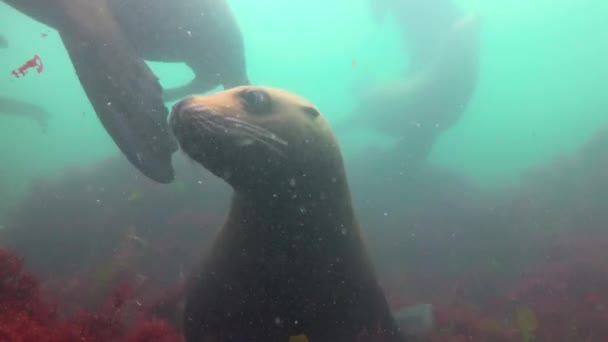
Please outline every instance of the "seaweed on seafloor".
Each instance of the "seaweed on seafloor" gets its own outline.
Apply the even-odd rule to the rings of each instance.
[[[518,331],[513,326],[506,324],[498,319],[490,318],[486,315],[484,315],[472,308],[453,308],[443,307],[439,305],[434,307],[434,315],[435,319],[433,332],[427,341],[432,342],[467,342],[471,341],[478,342],[520,342]]]
[[[539,248],[545,256],[543,260],[533,264],[524,274],[519,283],[508,295],[512,312],[523,306],[527,307],[536,322],[535,341],[569,342],[576,341],[604,341],[608,335],[608,266],[606,255],[608,248],[608,233],[578,233],[563,233],[556,238],[546,241]]]
[[[158,251],[172,251],[164,253],[168,258],[157,259],[172,263],[173,267],[163,268],[146,263],[149,267],[144,271],[176,270],[180,268],[174,266],[181,264],[187,269],[191,263],[198,259],[200,251],[213,231],[220,225],[223,216],[221,196],[229,196],[228,192],[222,192],[221,183],[208,180],[206,174],[191,174],[170,185],[158,184],[142,176],[121,158],[111,158],[88,167],[68,169],[58,177],[39,180],[33,184],[22,202],[18,204],[3,223],[1,246],[13,249],[26,258],[29,268],[37,273],[61,277],[82,274],[114,257],[116,247],[128,236],[145,255],[153,255]]]
[[[213,240],[209,237],[219,226],[223,217],[220,185],[206,179],[204,174],[192,173],[170,185],[159,185],[142,176],[121,158],[111,158],[88,167],[69,169],[58,177],[38,181],[31,187],[30,192],[7,219],[5,229],[1,230],[0,247],[11,248],[26,259],[28,269],[41,276],[41,285],[62,299],[61,312],[69,314],[82,309],[93,309],[102,303],[116,282],[127,281],[137,286],[138,297],[142,302],[153,301],[167,291],[172,291],[200,257],[200,253]]]
[[[159,320],[149,320],[140,315],[135,315],[130,322],[126,323],[125,313],[129,296],[128,286],[117,287],[105,305],[96,311],[90,312],[82,311],[67,319],[61,319],[57,314],[56,307],[62,303],[52,303],[44,294],[35,275],[23,269],[23,259],[19,258],[9,250],[0,249],[0,340],[15,342],[37,341],[48,342],[90,341],[95,342],[115,341],[122,342],[179,342],[183,340],[166,321]]]

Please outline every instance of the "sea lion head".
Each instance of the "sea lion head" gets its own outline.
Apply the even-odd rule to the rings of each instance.
[[[268,192],[270,187],[287,184],[322,174],[332,174],[325,168],[343,169],[340,151],[328,123],[315,106],[308,101],[296,95],[280,89],[254,86],[241,86],[206,96],[194,96],[183,99],[173,106],[170,121],[174,134],[185,153],[217,176],[222,178],[238,191],[252,191],[259,190]]]

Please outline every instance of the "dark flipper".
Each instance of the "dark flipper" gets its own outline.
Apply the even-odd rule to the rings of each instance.
[[[148,177],[160,183],[170,183],[175,176],[171,163],[171,154],[177,150],[177,145],[170,135],[166,119],[168,113],[162,99],[162,90],[157,78],[126,40],[108,9],[105,1],[67,1],[60,1],[64,5],[65,17],[59,28],[59,32],[67,50],[79,79],[102,124],[129,161]]]

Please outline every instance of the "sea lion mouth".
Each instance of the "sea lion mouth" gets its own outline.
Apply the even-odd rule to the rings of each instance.
[[[176,103],[173,107],[169,118],[169,122],[175,136],[184,152],[193,158],[202,147],[201,144],[216,143],[231,143],[238,148],[245,148],[253,146],[262,146],[272,153],[284,158],[286,154],[287,142],[276,134],[260,126],[230,115],[225,115],[219,110],[201,103],[195,102],[190,99],[186,99]]]

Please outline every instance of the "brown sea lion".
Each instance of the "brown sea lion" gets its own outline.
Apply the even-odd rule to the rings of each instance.
[[[186,341],[288,341],[291,336],[305,335],[310,342],[406,341],[393,317],[377,280],[354,213],[340,149],[326,120],[309,101],[283,90],[250,86],[238,87],[211,95],[190,97],[175,104],[170,119],[172,130],[185,154],[228,183],[234,191],[229,215],[199,269],[194,273],[187,291],[184,319]]]

